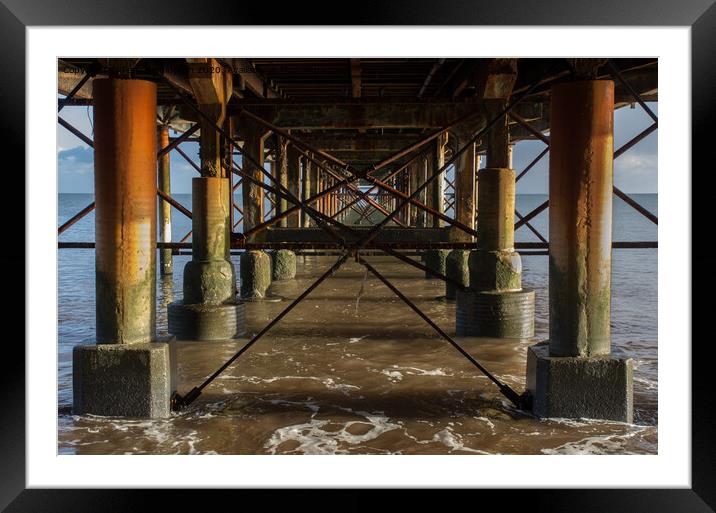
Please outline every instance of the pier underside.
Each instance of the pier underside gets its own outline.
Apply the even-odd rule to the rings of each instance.
[[[656,248],[656,241],[612,242],[612,198],[614,194],[656,225],[657,217],[613,185],[613,161],[655,130],[658,121],[645,102],[658,100],[656,59],[62,59],[60,73],[60,106],[93,105],[94,141],[60,118],[59,123],[94,148],[96,201],[58,228],[61,234],[89,212],[96,210],[96,242],[60,243],[60,247],[95,248],[97,276],[97,344],[76,349],[74,413],[167,418],[200,405],[216,407],[220,418],[238,411],[303,419],[307,431],[318,429],[327,437],[385,435],[375,451],[417,435],[417,419],[425,415],[442,422],[453,412],[473,410],[471,428],[503,437],[505,452],[530,451],[528,443],[508,436],[508,422],[536,422],[534,416],[633,422],[633,375],[631,358],[611,355],[611,248]],[[518,212],[515,203],[516,183],[549,152],[550,198],[529,212]],[[614,148],[613,110],[638,103],[655,123],[620,148]],[[166,304],[170,340],[157,338],[155,277],[176,275],[179,258],[183,260],[181,296]],[[194,167],[191,210],[172,197],[168,154],[177,152]],[[207,450],[289,452],[307,440],[278,438],[259,448],[248,439],[245,445],[207,444]],[[549,255],[549,287],[533,290],[523,267],[523,257]],[[512,146],[527,139],[541,141],[545,149],[524,169],[513,169]],[[536,296],[549,295],[549,343],[534,345],[535,323],[548,321],[536,311]],[[353,385],[359,373],[384,375],[395,388]],[[279,357],[285,344],[314,357],[300,362]],[[549,208],[549,241],[534,225],[534,218]],[[358,408],[364,399],[393,420],[383,422]],[[176,234],[171,215],[191,218],[191,232]],[[321,420],[325,409],[349,412],[343,424]],[[530,230],[540,242],[515,243],[515,230]],[[123,375],[145,376],[146,385],[123,388]],[[140,350],[161,347],[164,360],[158,364]],[[427,374],[436,378],[425,390],[411,380]],[[427,365],[437,353],[447,358],[446,368]],[[102,359],[107,351],[128,356]],[[193,155],[181,149],[199,143]]]

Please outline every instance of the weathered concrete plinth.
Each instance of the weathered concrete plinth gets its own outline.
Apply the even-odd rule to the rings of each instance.
[[[457,292],[456,319],[456,332],[458,336],[473,336],[499,338],[530,338],[534,336],[535,291],[521,288],[521,260],[519,254],[513,251],[488,251],[479,250],[470,252],[469,263],[469,280],[470,292]]]
[[[200,303],[186,304],[182,301],[176,301],[168,304],[168,331],[180,340],[200,340],[204,341],[225,340],[241,336],[246,333],[246,326],[245,305],[239,301],[227,304],[206,304]]]
[[[197,261],[193,260],[186,263],[184,270],[183,293],[184,300],[188,303],[196,303],[217,304],[229,300],[235,296],[235,274],[232,262],[225,260]]]
[[[138,417],[170,417],[170,398],[172,391],[172,376],[176,374],[174,370],[175,360],[171,357],[170,344],[162,342],[131,344],[95,344],[75,346],[73,350],[73,413],[79,415],[88,414],[107,416]]]
[[[521,286],[521,276],[522,268],[520,255],[512,250],[492,251],[477,250],[471,252],[469,258],[470,280],[470,287],[476,290],[519,290]]]
[[[451,251],[448,255],[446,261],[446,276],[460,283],[465,287],[469,287],[470,278],[469,261],[470,251],[457,249]],[[457,287],[450,282],[446,282],[446,298],[449,300],[456,300]]]
[[[230,339],[244,334],[246,325],[244,305],[236,299],[236,281],[234,268],[229,255],[230,224],[229,209],[229,179],[215,176],[203,176],[192,179],[193,232],[192,247],[192,260],[185,265],[183,280],[183,300],[171,303],[168,307],[168,331],[181,340],[202,340],[209,341]],[[210,157],[215,151],[204,154],[202,164],[208,168],[216,165]]]
[[[533,411],[538,417],[575,419],[582,418],[611,420],[629,423],[633,423],[633,362],[631,358],[618,358],[608,355],[592,357],[550,357],[548,341],[531,346],[528,350],[527,367],[527,387],[533,399]]]
[[[437,250],[426,250],[424,254],[424,265],[430,269],[438,272],[444,275],[446,274],[446,263],[447,257],[451,250],[439,249]],[[426,271],[425,278],[428,279],[434,279],[437,277]]]
[[[156,142],[156,83],[143,80],[107,78],[93,80],[93,99],[95,210],[96,344],[76,346],[73,350],[73,410],[75,414],[130,417],[168,417],[170,413],[170,397],[173,390],[173,346],[163,341],[156,341],[156,217],[157,213]]]
[[[457,291],[456,318],[456,335],[463,336],[487,337],[496,338],[530,338],[534,336],[535,291],[523,288],[517,291]]]
[[[272,273],[272,263],[271,258],[266,252],[258,250],[250,250],[241,254],[240,261],[240,294],[242,299],[249,300],[259,300],[265,298],[269,287],[271,283]]]
[[[272,252],[272,261],[273,265],[272,270],[272,279],[277,281],[294,279],[296,272],[296,255],[293,251],[282,249]]]

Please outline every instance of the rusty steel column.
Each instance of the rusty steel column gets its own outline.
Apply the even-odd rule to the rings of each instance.
[[[300,198],[300,154],[293,144],[289,144],[287,151],[287,173],[288,189],[296,198]],[[299,225],[300,212],[296,212],[288,216],[287,223],[287,227],[298,227]]]
[[[234,202],[234,182],[237,178],[233,171],[233,159],[234,145],[233,140],[235,137],[235,118],[226,115],[224,122],[224,129],[232,140],[222,140],[222,154],[224,162],[223,171],[224,169],[223,176],[229,178],[230,191],[229,196],[229,208],[230,214],[229,218],[230,224],[230,230],[233,231],[236,211],[233,206]]]
[[[168,344],[155,342],[157,206],[156,199],[157,140],[156,121],[156,84],[150,81],[109,78],[93,80],[93,109],[95,182],[96,298],[96,345],[77,345],[73,351],[73,374],[74,414],[87,414],[150,417],[164,417],[170,414],[171,372]]]
[[[421,180],[421,174],[418,166],[416,163],[412,163],[407,167],[407,171],[409,178],[409,194],[416,190],[422,184]],[[410,212],[409,225],[415,227],[420,227],[419,221],[421,209],[411,206]]]
[[[98,343],[127,344],[152,341],[155,337],[156,186],[155,176],[156,154],[156,84],[147,81],[110,79],[95,81],[94,139],[95,148],[96,296],[96,322]]]
[[[318,194],[320,177],[318,166],[311,162],[306,159],[306,165],[308,172],[308,185],[309,183],[308,192],[308,197],[312,197]],[[306,216],[307,223],[306,226],[312,226],[315,222],[307,214]],[[315,204],[318,205],[320,208],[320,204]]]
[[[486,168],[511,168],[511,154],[509,140],[508,120],[507,116],[502,116],[487,133],[487,145]],[[493,119],[499,115],[504,109],[506,105],[506,100],[502,99],[485,99],[485,107],[488,119]]]
[[[455,219],[470,228],[474,228],[475,224],[474,220],[476,207],[475,203],[476,187],[475,175],[476,171],[476,163],[475,144],[473,143],[470,148],[463,152],[457,160],[455,168],[455,201],[454,205],[455,213]],[[452,241],[467,242],[471,242],[473,237],[459,229],[452,227],[450,230],[450,237]],[[457,146],[461,147],[471,138],[471,134],[464,132],[459,132],[457,136],[458,142]]]
[[[552,87],[550,142],[550,249],[549,270],[550,342],[532,346],[528,353],[528,387],[534,398],[534,412],[544,417],[595,418],[631,422],[633,413],[632,384],[633,365],[631,359],[610,357],[611,244],[612,232],[613,134],[614,83],[608,80],[580,80],[556,85]]]
[[[242,165],[244,172],[258,182],[263,183],[265,178],[260,169],[252,162],[256,162],[259,166],[264,167],[264,144],[266,133],[265,129],[245,116],[239,119],[240,134],[244,141],[243,151],[248,158],[242,158]],[[263,189],[256,183],[244,178],[242,183],[243,205],[243,226],[245,232],[262,222],[264,217],[264,198]]]
[[[302,163],[301,170],[301,200],[304,201],[310,196],[310,190],[312,186],[311,181],[311,173],[309,169],[311,163],[304,157],[299,157]],[[310,219],[304,209],[301,209],[299,218],[301,227],[306,228],[310,226]]]
[[[286,249],[279,249],[271,253],[272,263],[272,280],[282,281],[294,278],[296,273],[296,256],[294,252]],[[274,158],[276,177],[277,181],[284,187],[290,189],[289,174],[289,141],[284,137],[276,135],[276,150]],[[276,215],[283,213],[293,204],[288,202],[284,197],[276,197]],[[279,222],[279,227],[283,228],[288,227],[288,218],[284,217]]]
[[[339,189],[335,189],[331,196],[332,198],[332,202],[333,206],[332,211],[332,216],[336,216],[338,212],[339,208],[339,199],[338,195],[339,193]],[[338,179],[334,180],[334,186],[337,182],[338,184]]]
[[[264,208],[265,214],[266,217],[273,207],[274,211],[272,216],[276,214],[276,211],[281,207],[278,205],[279,197],[277,194],[272,193],[268,195],[270,199],[268,207],[264,204]],[[268,166],[268,170],[270,175],[275,179],[277,179],[277,171],[276,162],[273,158],[269,158],[264,161]]]
[[[334,215],[335,216],[338,212],[340,208],[339,195],[340,188],[336,189],[332,195],[333,201],[333,210],[332,215]]]
[[[445,174],[444,172],[434,180],[434,184],[431,190],[431,200],[429,206],[440,213],[444,213],[444,206],[443,202],[445,186],[444,178]],[[436,141],[436,168],[439,169],[445,164],[445,150],[448,140],[448,133],[446,132],[438,137]],[[432,227],[439,228],[444,226],[444,222],[439,218],[435,216],[430,216],[432,220]]]
[[[183,280],[183,299],[168,304],[168,329],[171,334],[182,340],[200,340],[205,341],[230,339],[245,333],[245,306],[236,300],[236,281],[234,268],[230,258],[231,212],[231,184],[229,178],[222,176],[221,149],[215,128],[208,128],[201,131],[200,148],[202,177],[192,178],[192,259],[185,265]]]
[[[213,125],[203,118],[201,118],[200,123],[201,127],[200,132],[200,152],[201,176],[221,177],[225,175],[222,164],[220,135]],[[221,125],[221,119],[216,111],[220,111],[221,107],[212,105],[203,105],[200,107],[214,119],[220,119],[216,124]]]
[[[427,153],[424,159],[425,175],[425,181],[428,177],[432,176],[437,169],[436,165],[438,159],[438,155],[435,149],[435,142],[430,142],[430,149]],[[421,202],[433,208],[432,201],[436,194],[436,190],[439,186],[437,182],[438,178],[434,178],[421,193]],[[433,226],[433,216],[423,211],[425,218],[425,226],[429,227]]]
[[[592,356],[610,353],[611,244],[612,224],[613,156],[613,83],[609,81],[587,81],[554,87],[551,127],[549,232],[550,238],[550,356]]]
[[[515,171],[508,168],[485,168],[478,171],[478,198],[477,249],[471,252],[469,258],[469,291],[457,293],[456,330],[459,335],[479,336],[499,338],[531,338],[534,334],[534,315],[535,295],[533,290],[523,289],[521,283],[522,268],[520,254],[514,251]]]
[[[315,166],[317,173],[317,178],[316,183],[317,183],[315,192],[317,193],[325,189],[326,178],[320,170]],[[318,200],[317,204],[317,208],[319,212],[325,214],[326,208],[326,196],[324,195]]]
[[[497,338],[531,338],[534,334],[534,317],[535,295],[533,290],[523,289],[521,285],[522,268],[520,255],[514,250],[515,172],[509,168],[509,132],[507,119],[503,116],[488,133],[486,158],[487,167],[477,172],[477,249],[469,253],[468,264],[469,269],[468,292],[457,292],[456,319],[456,331],[458,335],[479,336]],[[505,100],[485,100],[488,119],[494,119],[504,108]]]
[[[424,252],[423,257],[425,266],[444,275],[446,274],[446,259],[451,250],[443,249],[429,249]],[[421,179],[423,184],[436,170],[435,164],[437,159],[437,155],[436,151],[430,151],[423,160],[422,165],[423,178]],[[419,199],[422,201],[427,201],[434,197],[435,181],[439,178],[435,178],[431,183],[431,185],[423,190],[424,195]],[[418,222],[425,227],[431,226],[433,216],[421,210],[421,217]],[[425,279],[437,279],[436,276],[427,271],[425,271]]]
[[[230,227],[228,199],[230,186],[228,179],[217,177],[198,177],[192,179],[192,261],[188,262],[184,272],[184,302],[192,303],[220,304],[234,299],[235,291],[235,283],[233,266],[230,261],[229,251],[230,243]]]
[[[161,199],[159,201],[159,240],[162,242],[172,242],[171,217],[171,204]],[[170,177],[170,157],[169,153],[165,153],[159,160],[157,170],[157,185],[158,189],[170,195],[171,194]],[[160,259],[160,272],[161,276],[173,274],[173,258],[171,249],[159,249]],[[169,145],[169,127],[165,125],[158,126],[158,146],[162,149]]]
[[[411,173],[416,174],[418,186],[422,185],[427,180],[428,174],[428,166],[429,162],[427,158],[417,159],[414,163],[410,165]],[[424,227],[428,226],[427,219],[427,213],[421,209],[416,209],[416,226],[420,227]],[[426,196],[426,187],[415,198],[424,203]]]

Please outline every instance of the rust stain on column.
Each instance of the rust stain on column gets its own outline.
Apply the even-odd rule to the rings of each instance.
[[[487,144],[486,167],[491,168],[511,168],[508,121],[507,116],[503,115],[488,132],[487,137]],[[503,99],[491,99],[485,101],[485,107],[488,119],[493,119],[499,115],[504,109],[507,102]]]
[[[489,251],[514,250],[514,222],[515,200],[515,174],[512,169],[502,168],[485,168],[478,171],[478,192],[479,216],[477,244],[478,249]]]
[[[317,184],[317,193],[325,189],[326,187],[326,180],[324,176],[319,172]],[[324,195],[319,199],[318,204],[318,208],[319,212],[324,213],[326,212],[326,196]]]
[[[214,126],[214,123],[210,123],[204,117],[200,121],[201,129],[200,144],[201,176],[221,177],[225,174],[222,169],[220,144],[220,135]],[[223,120],[219,116],[217,112],[221,109],[221,105],[200,105],[201,110],[207,114],[220,125]]]
[[[444,213],[443,202],[445,186],[444,181],[444,172],[435,179],[435,183],[431,190],[431,201],[429,206],[440,213]],[[436,144],[436,168],[439,169],[445,164],[445,147],[448,141],[448,133],[446,132],[437,137]],[[431,216],[432,222],[432,226],[438,228],[444,226],[444,222],[435,216]]]
[[[300,198],[300,154],[293,144],[289,144],[287,151],[287,157],[288,189],[295,197]],[[287,222],[287,226],[292,227],[299,227],[299,222],[300,210],[288,216]]]
[[[409,165],[406,171],[409,177],[409,193],[411,194],[423,183],[420,181],[421,177],[418,165],[414,163]],[[419,227],[418,221],[420,214],[420,209],[411,206],[409,222],[410,226]]]
[[[305,162],[306,168],[308,175],[308,186],[307,197],[312,197],[317,195],[319,186],[319,174],[318,167],[313,163],[307,160]],[[306,227],[311,226],[315,224],[315,221],[306,214]]]
[[[301,157],[302,164],[301,183],[301,200],[304,201],[310,196],[310,190],[312,186],[310,168],[311,164],[305,157]],[[310,221],[305,209],[301,209],[300,214],[300,226],[305,228],[310,226]]]
[[[288,140],[283,137],[277,136],[277,140],[275,158],[275,163],[278,182],[284,187],[288,189],[289,184],[288,171],[288,156],[287,152],[288,146]],[[289,204],[286,198],[283,196],[277,199],[276,210],[277,215],[288,210]],[[288,227],[288,222],[287,218],[284,218],[279,221],[279,227]]]
[[[230,209],[229,205],[230,185],[228,178],[214,177],[197,177],[192,179],[192,260],[186,264],[184,271],[183,291],[185,304],[219,304],[233,301],[235,293],[235,277],[233,267],[230,261]]]
[[[264,165],[264,136],[263,129],[244,117],[240,118],[241,135],[244,141],[243,149],[247,157],[242,159],[243,168],[244,172],[259,182],[263,182],[265,177],[259,168],[254,165],[250,159],[262,166]],[[255,183],[245,178],[242,185],[243,193],[243,220],[244,232],[263,222],[264,212],[264,201],[263,189]]]
[[[193,231],[192,244],[192,253],[193,259],[198,261],[229,260],[230,236],[229,220],[230,212],[228,199],[230,186],[228,179],[217,177],[192,178],[192,227]]]
[[[475,177],[476,163],[475,145],[474,143],[458,157],[455,169],[455,219],[470,228],[474,228],[476,183]],[[458,241],[470,242],[472,238],[470,235],[456,229],[451,232],[453,240]],[[458,146],[462,147],[470,138],[469,134],[461,134],[458,138]]]
[[[549,229],[550,235],[550,354],[554,356],[590,356],[610,353],[610,300],[613,166],[613,127],[614,85],[612,81],[574,81],[557,85],[552,88],[551,118],[550,189]]]
[[[150,81],[115,79],[95,79],[93,83],[94,91],[94,145],[96,220],[96,337],[98,343],[118,343],[125,344],[149,342],[155,338],[155,315],[156,217],[157,213],[156,192],[157,139],[156,130],[156,85]]]

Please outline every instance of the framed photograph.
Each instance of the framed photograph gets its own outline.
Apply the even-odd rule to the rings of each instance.
[[[352,504],[369,507],[372,488],[461,489],[468,500],[510,493],[546,511],[712,511],[716,510],[713,400],[708,383],[709,341],[695,329],[709,319],[712,301],[696,292],[711,290],[713,257],[691,243],[710,231],[712,187],[706,155],[716,110],[716,6],[694,0],[676,5],[550,2],[544,6],[446,4],[363,6],[353,19],[312,18],[295,5],[273,12],[270,7],[156,2],[139,7],[109,2],[26,3],[4,0],[0,12],[5,60],[3,139],[26,173],[6,172],[8,198],[26,202],[8,210],[5,267],[12,296],[8,327],[25,315],[25,347],[7,344],[0,505],[9,511],[135,509],[154,487],[167,504],[186,505],[186,489],[352,488]],[[707,167],[692,184],[691,167]]]

